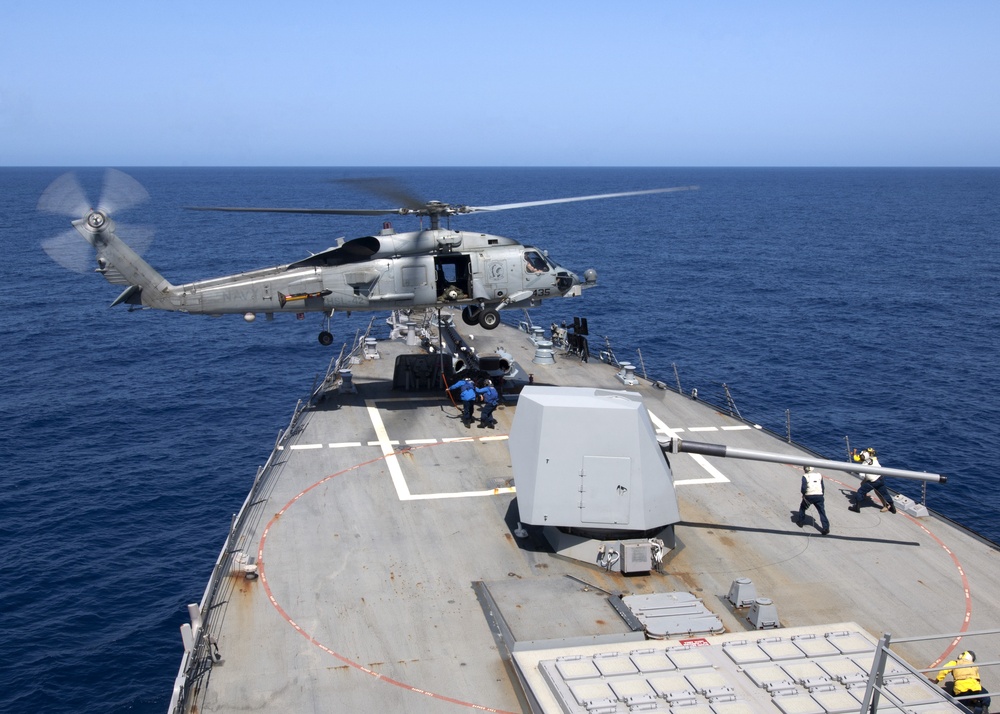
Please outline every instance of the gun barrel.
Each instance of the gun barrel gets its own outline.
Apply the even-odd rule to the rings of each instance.
[[[858,464],[771,452],[735,448],[722,445],[676,439],[671,439],[665,442],[660,440],[661,449],[666,453],[692,453],[710,456],[770,462],[857,473],[861,470]],[[939,474],[884,467],[862,466],[864,473],[872,473],[880,475],[941,483],[947,483],[947,476]]]

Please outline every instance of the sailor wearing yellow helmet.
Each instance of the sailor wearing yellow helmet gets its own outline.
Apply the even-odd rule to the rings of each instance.
[[[963,704],[978,714],[988,714],[991,699],[987,690],[981,686],[979,668],[974,665],[975,659],[975,653],[970,650],[964,652],[955,660],[947,662],[942,670],[937,674],[936,680],[939,685],[950,672],[953,679],[945,684],[944,689],[953,696],[960,697],[964,695],[979,694],[980,696],[962,700]]]
[[[882,511],[898,512],[890,495],[883,476],[875,473],[861,473],[863,483],[856,492],[852,505],[848,506],[850,511],[859,512],[861,505],[866,501],[868,493],[874,490],[883,504]],[[853,461],[877,468],[881,466],[878,460],[876,450],[870,447],[859,453],[855,451],[852,455]]]

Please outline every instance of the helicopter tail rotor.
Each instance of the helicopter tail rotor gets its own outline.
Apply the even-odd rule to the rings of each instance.
[[[110,170],[106,173],[100,202],[94,209],[73,174],[60,175],[43,193],[38,203],[38,209],[72,218],[72,229],[42,242],[42,248],[55,262],[75,272],[86,272],[90,266],[110,283],[126,287],[112,305],[124,303],[172,310],[173,286],[140,256],[140,251],[149,247],[154,232],[149,227],[134,227],[127,229],[134,247],[127,244],[116,235],[117,226],[111,213],[126,210],[147,199],[149,195],[138,182],[120,171]]]
[[[103,188],[97,210],[107,215],[120,213],[148,200],[149,194],[141,184],[130,176],[118,170],[108,169],[105,174]]]
[[[60,176],[51,183],[40,196],[37,207],[39,210],[76,219],[86,214],[91,207],[81,186],[74,173],[70,172]]]
[[[96,208],[88,199],[75,174],[71,172],[62,175],[52,182],[41,195],[37,206],[39,210],[71,218],[75,228],[42,241],[41,246],[48,256],[60,265],[75,272],[87,272],[92,266],[93,253],[87,244],[98,250],[102,236],[113,232],[117,226],[111,219],[112,215],[131,208],[148,199],[148,192],[133,177],[114,169],[108,169],[105,174],[101,197]],[[145,226],[125,227],[118,223],[118,228],[126,228],[134,252],[139,255],[147,249],[153,240],[153,229]],[[98,260],[98,270],[102,269]]]

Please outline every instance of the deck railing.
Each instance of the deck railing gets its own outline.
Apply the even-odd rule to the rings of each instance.
[[[272,485],[283,464],[281,448],[297,433],[301,416],[308,403],[299,399],[288,426],[278,433],[273,450],[264,465],[258,468],[253,484],[239,511],[233,517],[225,542],[214,567],[200,603],[188,605],[191,622],[180,626],[185,650],[174,686],[168,711],[172,714],[183,712],[205,690],[201,685],[210,674],[212,667],[222,662],[224,654],[219,652],[217,636],[225,615],[225,605],[241,577],[246,577],[247,567],[255,564],[255,555],[249,555],[247,539],[251,523],[260,520],[267,491]]]
[[[886,666],[890,660],[911,675],[926,681],[932,673],[938,673],[943,669],[954,669],[945,665],[918,670],[891,651],[890,643],[898,644],[912,642],[945,639],[953,639],[953,647],[963,639],[973,639],[978,636],[1000,634],[1000,629],[972,632],[964,632],[909,637],[892,640],[891,633],[884,633],[880,639],[875,651],[864,698],[861,703],[860,714],[878,711],[883,698],[900,711],[913,711],[913,707],[939,703],[943,694],[952,703],[960,703],[967,711],[975,711],[975,705],[982,695],[989,696],[987,692],[971,692],[955,696],[937,691],[928,690],[927,700],[905,702],[893,694],[891,687],[894,680],[898,681],[908,675],[894,675],[887,678],[885,674]],[[998,665],[1000,661],[992,661],[982,662],[976,661],[975,666],[980,669]],[[928,686],[937,687],[928,681]]]
[[[217,637],[225,616],[226,604],[241,577],[255,577],[253,567],[256,563],[256,556],[250,552],[252,544],[246,542],[263,515],[263,505],[284,463],[281,457],[284,446],[300,431],[302,414],[328,385],[329,380],[336,378],[363,350],[366,338],[373,332],[377,320],[373,317],[365,329],[357,333],[349,350],[345,344],[337,356],[332,359],[323,378],[315,380],[308,399],[298,401],[288,426],[278,433],[273,449],[264,465],[259,467],[249,493],[238,512],[233,515],[230,528],[199,605],[189,604],[188,609],[191,622],[182,625],[181,632],[185,650],[174,686],[168,712],[174,714],[182,713],[208,689],[204,686],[213,666],[222,662],[226,653],[219,650]]]

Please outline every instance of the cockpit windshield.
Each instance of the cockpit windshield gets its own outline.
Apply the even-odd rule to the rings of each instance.
[[[528,250],[524,252],[525,268],[527,272],[532,273],[549,272],[549,265],[546,259],[538,252],[534,250]]]

